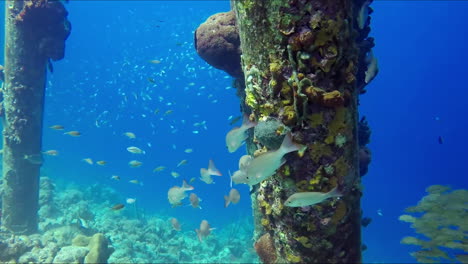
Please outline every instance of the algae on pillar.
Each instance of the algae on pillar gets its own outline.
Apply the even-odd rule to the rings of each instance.
[[[307,146],[306,152],[288,154],[284,165],[272,176],[259,184],[252,195],[255,223],[255,247],[262,261],[270,263],[353,263],[361,261],[360,199],[361,195],[359,170],[358,119],[358,97],[367,83],[371,81],[377,71],[376,62],[370,50],[373,46],[373,38],[367,38],[370,29],[368,14],[370,10],[368,0],[273,0],[265,1],[245,0],[233,1],[241,43],[243,72],[245,77],[245,95],[242,99],[252,113],[250,117],[259,122],[248,142],[249,154],[257,155],[261,152],[278,148],[284,134],[291,130],[295,142]],[[297,192],[327,192],[337,186],[343,195],[340,199],[331,199],[307,208],[285,207],[284,203],[289,196]]]
[[[10,1],[5,1],[5,59],[3,93],[3,99],[1,111],[3,128],[3,172],[2,197],[2,225],[7,229],[15,233],[31,233],[37,231],[37,217],[40,168],[42,164],[41,146],[44,99],[47,68],[51,69],[51,60],[58,60],[64,57],[65,42],[70,32],[70,24],[67,18],[68,13],[60,1],[41,0],[21,1]]]

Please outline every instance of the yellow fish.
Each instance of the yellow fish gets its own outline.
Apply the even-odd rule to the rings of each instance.
[[[173,110],[167,110],[164,114],[164,115],[168,115],[173,113]]]
[[[135,160],[133,160],[129,162],[129,166],[134,168],[139,167],[142,165],[142,162]]]
[[[149,62],[153,64],[158,64],[162,62],[159,60],[150,60]]]
[[[137,184],[138,186],[138,184],[142,186],[143,184],[143,183],[135,179],[136,180],[130,180],[129,182],[133,184]]]
[[[107,164],[107,162],[103,160],[99,160],[101,161],[96,161],[96,164],[103,166],[103,165]]]
[[[91,165],[93,165],[93,162],[91,158],[86,158],[82,160]]]
[[[136,137],[136,135],[134,133],[130,132],[126,132],[122,134],[126,135],[125,136],[131,139],[135,139]]]
[[[111,209],[116,211],[119,210],[123,209],[125,205],[123,204],[117,204],[112,207],[111,208]]]
[[[62,130],[65,128],[61,125],[54,125],[49,127],[49,128],[56,130]]]
[[[185,160],[180,161],[177,166],[178,167],[183,166],[181,165],[185,165],[189,162],[188,161],[184,159]]]
[[[138,154],[145,154],[145,151],[144,151],[139,148],[134,146],[131,146],[127,148],[127,151],[131,152],[129,153]]]
[[[51,156],[57,156],[59,154],[57,150],[50,150],[42,152],[43,154]]]
[[[193,149],[189,148],[187,149],[185,149],[184,152],[187,153],[192,153],[193,151]]]
[[[65,134],[76,137],[81,136],[81,133],[78,131],[71,131],[63,133]]]
[[[164,170],[166,168],[163,166],[158,166],[160,167],[156,167],[153,171],[154,172],[159,172]]]
[[[233,125],[239,121],[242,117],[240,116],[238,116],[236,117],[232,119],[231,118],[230,125]]]
[[[173,176],[175,178],[179,177],[181,175],[178,173],[173,171],[172,173],[171,171],[171,176]]]
[[[116,175],[112,175],[111,179],[119,181],[117,180],[120,180],[120,176]]]

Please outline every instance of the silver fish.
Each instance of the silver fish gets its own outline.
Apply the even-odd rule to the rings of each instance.
[[[285,206],[294,207],[302,207],[314,205],[320,203],[325,200],[329,198],[342,196],[341,192],[337,190],[336,186],[335,188],[326,193],[318,192],[301,192],[295,193],[292,195],[286,200],[284,204]]]
[[[282,143],[279,149],[265,153],[257,157],[250,161],[250,163],[246,169],[246,177],[249,185],[253,185],[257,184],[266,179],[274,174],[276,170],[282,166],[286,162],[282,157],[288,153],[296,151],[302,148],[302,146],[293,142],[292,137],[289,132],[284,138]]]

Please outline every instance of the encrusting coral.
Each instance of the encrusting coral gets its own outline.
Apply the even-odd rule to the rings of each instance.
[[[272,236],[268,233],[266,233],[260,237],[257,241],[254,246],[256,251],[263,263],[275,263],[276,259],[274,242]]]
[[[416,237],[408,236],[403,238],[401,243],[404,244],[420,246],[421,250],[410,253],[418,262],[423,263],[460,262],[467,263],[468,245],[468,190],[462,189],[451,191],[449,186],[433,185],[426,189],[427,195],[421,199],[417,205],[404,210],[409,213],[415,213],[417,216],[407,215],[401,215],[399,218],[400,221],[411,223],[411,227],[421,236]]]

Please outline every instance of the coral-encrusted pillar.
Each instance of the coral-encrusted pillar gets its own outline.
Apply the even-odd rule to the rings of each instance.
[[[373,45],[373,40],[366,37],[369,32],[368,5],[370,1],[352,0],[244,0],[233,1],[241,43],[243,72],[245,77],[245,90],[241,92],[247,110],[258,123],[248,142],[250,154],[258,155],[262,152],[278,148],[286,131],[291,131],[295,142],[307,146],[306,152],[288,154],[284,165],[271,177],[256,186],[252,196],[255,221],[255,247],[262,261],[270,263],[355,263],[361,261],[360,201],[361,196],[358,157],[358,97],[366,83],[375,76],[377,68],[370,49]],[[337,186],[344,195],[339,199],[331,199],[307,208],[284,207],[285,200],[295,192],[326,192]]]
[[[3,129],[3,174],[2,197],[2,225],[9,230],[19,234],[36,232],[37,228],[37,217],[40,167],[42,163],[41,145],[43,112],[47,64],[51,70],[50,60],[58,60],[63,58],[65,45],[64,43],[70,32],[70,24],[66,18],[68,13],[60,1],[41,0],[23,1],[10,1],[5,1],[5,60],[2,111]]]

